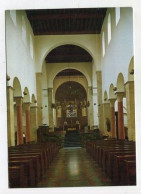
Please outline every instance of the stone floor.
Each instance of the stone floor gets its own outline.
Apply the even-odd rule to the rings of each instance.
[[[86,151],[84,148],[72,148],[64,149],[65,148],[61,149],[56,157],[50,166],[48,170],[40,182],[39,181],[38,187],[75,187],[94,186],[112,186],[112,181],[108,178],[107,178],[105,174],[97,164]]]

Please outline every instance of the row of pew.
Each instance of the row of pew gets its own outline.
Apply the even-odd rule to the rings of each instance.
[[[116,140],[108,139],[110,140],[106,140],[88,141],[86,144],[86,149],[87,151],[99,165],[102,169],[112,181],[114,186],[115,185],[136,185],[136,155],[135,142],[122,140]]]
[[[36,187],[36,186],[46,172],[52,161],[55,157],[59,151],[59,147],[57,143],[55,142],[45,142],[47,143],[27,144],[17,146],[13,146],[8,148],[8,159],[9,179],[9,187],[12,188],[31,188]]]

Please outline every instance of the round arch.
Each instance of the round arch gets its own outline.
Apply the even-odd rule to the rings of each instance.
[[[31,99],[31,106],[35,106],[37,102],[34,94],[32,94]]]
[[[23,101],[25,103],[30,102],[30,96],[29,91],[27,87],[25,87],[23,94],[24,94]]]
[[[109,90],[109,99],[116,99],[116,96],[114,92],[114,85],[111,83]]]
[[[122,73],[119,73],[117,80],[117,92],[124,92],[124,77]]]
[[[22,95],[21,85],[19,80],[16,76],[13,81],[14,97],[21,97]]]
[[[88,82],[85,76],[81,78],[82,77],[77,76],[79,77],[75,76],[77,77],[70,77],[72,76],[68,77],[69,76],[63,77],[65,78],[58,81],[55,83],[56,80],[57,80],[56,76],[57,77],[56,75],[54,79],[53,81],[53,85],[54,93],[55,93],[59,86],[68,81],[74,81],[82,85],[85,89],[87,91],[88,86]],[[61,70],[59,73],[62,72]],[[54,82],[55,84],[55,85],[54,87]],[[81,72],[80,70],[79,72]]]
[[[90,86],[92,85],[89,75],[87,75],[87,73],[82,70],[81,70],[78,68],[71,66],[69,68],[72,69],[74,69],[81,72],[85,77],[87,81],[89,87]],[[63,67],[58,70],[56,70],[56,73],[54,70],[52,78],[52,83],[53,83],[55,78],[57,74],[66,69],[68,69],[68,68],[69,67],[64,68]]]
[[[60,41],[62,42],[55,43],[47,50],[46,51],[43,55],[41,63],[42,63],[43,66],[43,64],[45,59],[48,54],[54,49],[60,46],[62,46],[68,44],[69,44],[81,47],[82,48],[88,52],[91,56],[94,62],[94,55],[88,47],[86,47],[86,45],[76,42],[72,41]]]
[[[107,102],[108,100],[108,95],[106,89],[104,92],[104,102]]]
[[[128,81],[134,81],[134,56],[133,56],[130,61],[130,62],[128,70]]]

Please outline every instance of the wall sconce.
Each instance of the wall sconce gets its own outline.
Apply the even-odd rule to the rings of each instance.
[[[96,105],[96,103],[93,104]]]
[[[103,100],[106,101],[108,99],[106,98]]]
[[[37,103],[37,100],[35,100],[34,103]]]
[[[6,77],[7,82],[8,81],[10,80],[10,76],[8,74]]]
[[[117,87],[115,87],[114,86],[113,91],[116,91],[117,89]]]
[[[47,105],[44,106],[47,107]]]
[[[24,91],[23,94],[26,95],[27,95],[27,92]]]
[[[134,74],[134,70],[133,68],[130,72],[131,76],[132,75]]]

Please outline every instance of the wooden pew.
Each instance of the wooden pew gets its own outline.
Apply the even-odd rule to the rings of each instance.
[[[132,155],[127,154],[129,155],[115,155],[114,162],[114,168],[113,179],[114,183],[118,184],[116,183],[125,184],[125,186],[127,182],[127,185],[129,181],[125,182],[127,181],[123,179],[126,178],[128,180],[129,180],[129,176],[130,178],[128,171],[129,173],[132,168],[132,165],[131,168],[129,165],[128,167],[128,162],[126,161],[134,161],[135,164],[136,156],[131,154]],[[134,166],[134,174],[136,174],[135,165]]]
[[[131,157],[133,154],[135,158],[136,153],[135,152],[135,142],[131,142],[122,140],[123,141],[119,140],[100,140],[96,141],[91,141],[86,143],[86,149],[90,154],[98,163],[108,175],[109,177],[113,179],[114,172],[113,169],[115,168],[114,163],[114,158],[115,154],[124,156],[129,155],[131,159]],[[126,164],[127,162],[126,166],[129,166],[127,161]],[[130,171],[130,166],[129,168],[129,173]],[[135,172],[135,170],[132,171]],[[120,184],[120,182],[117,183]],[[125,164],[124,167],[125,169]]]
[[[21,165],[15,166],[10,166],[8,167],[9,173],[9,187],[12,188],[24,188],[28,187],[27,179],[25,175],[24,174],[24,167],[21,163]]]
[[[109,152],[108,154],[108,158],[106,163],[106,167],[107,171],[106,171],[108,175],[112,180],[114,175],[115,161],[114,162],[115,159],[115,155],[119,156],[117,155],[119,155],[124,158],[125,157],[128,155],[128,156],[133,155],[135,155],[135,151],[133,150],[122,150],[120,151]]]
[[[18,156],[9,156],[9,161],[12,160],[16,160],[21,161],[25,159],[32,159],[33,161],[33,166],[35,174],[35,182],[38,183],[41,178],[40,170],[40,166],[39,157],[37,156],[28,156],[24,155],[20,156],[16,155]]]
[[[33,167],[33,160],[31,159],[26,160],[28,159],[20,161],[18,160],[10,160],[8,166],[11,167],[20,165],[19,166],[22,164],[24,167],[24,174],[27,178],[28,186],[30,187],[34,187],[35,185],[35,173]]]

